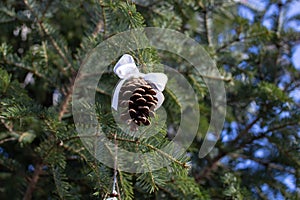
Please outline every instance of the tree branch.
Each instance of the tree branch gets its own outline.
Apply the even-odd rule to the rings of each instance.
[[[49,34],[42,21],[38,17],[38,16],[30,6],[28,0],[24,0],[25,5],[26,5],[37,21],[37,23],[40,28],[44,34],[48,37],[54,48],[58,53],[59,55],[63,60],[66,64],[67,66],[66,68],[62,68],[60,69],[62,73],[66,75],[66,70],[69,69],[70,69],[72,73],[72,65],[70,61],[69,61],[67,57],[63,52],[62,50],[57,43],[53,37]]]
[[[287,172],[293,174],[295,174],[295,170],[293,169],[288,169],[284,166],[280,165],[276,163],[273,163],[268,161],[264,161],[260,159],[250,157],[242,154],[234,153],[230,153],[227,155],[233,158],[234,159],[239,158],[248,159],[246,160],[251,160],[257,163],[266,166],[264,167],[275,169],[281,171]]]
[[[59,121],[61,121],[66,112],[68,112],[69,103],[70,103],[72,97],[73,91],[73,81],[71,81],[71,83],[67,91],[67,94],[60,108],[60,110],[58,116]]]
[[[27,189],[23,198],[23,200],[31,200],[35,189],[38,182],[40,176],[43,170],[42,169],[43,165],[44,164],[40,163],[35,166],[35,168],[34,173],[27,187]]]
[[[0,144],[2,144],[6,142],[11,141],[17,140],[17,138],[16,138],[10,137],[12,138],[7,138],[0,140]]]
[[[197,176],[196,174],[195,178],[197,182],[199,182],[204,178],[209,178],[209,175],[210,177],[212,171],[216,170],[219,165],[219,161],[225,156],[227,155],[227,152],[223,152],[225,151],[222,152],[213,159],[211,164],[203,169],[203,170],[201,174]]]
[[[246,128],[241,132],[240,133],[236,138],[237,139],[235,139],[230,143],[233,145],[237,144],[239,139],[240,139],[245,136],[252,127],[252,126],[261,118],[257,116],[250,124],[248,124]]]
[[[38,77],[44,79],[48,82],[52,84],[53,86],[53,84],[52,80],[48,78],[34,69],[30,67],[26,66],[25,65],[21,63],[17,63],[7,60],[6,57],[3,57],[3,61],[5,62],[2,62],[2,63],[15,66],[16,67],[20,68],[32,73],[33,74]],[[1,64],[1,60],[0,62]]]
[[[208,44],[209,47],[213,48],[213,29],[212,31],[213,27],[212,16],[212,11],[206,6],[205,10],[204,11],[204,17],[205,23],[206,33]]]
[[[260,32],[262,33],[258,33],[253,35],[247,36],[240,38],[236,38],[233,40],[229,41],[225,43],[221,46],[216,49],[216,53],[218,53],[224,49],[225,49],[230,46],[237,42],[245,42],[244,40],[254,39],[255,38],[262,35],[266,34],[266,32]]]
[[[149,148],[150,149],[155,151],[164,156],[168,159],[181,166],[184,168],[189,168],[189,166],[185,163],[183,163],[177,160],[169,154],[165,152],[160,149],[155,147],[155,146],[148,144],[141,143],[141,142],[137,140],[133,140],[124,138],[117,138],[119,137],[115,138],[119,141],[124,141],[132,143],[140,144],[144,146]],[[109,139],[113,139],[112,137],[108,137]]]

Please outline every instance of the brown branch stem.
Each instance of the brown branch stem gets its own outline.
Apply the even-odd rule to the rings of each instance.
[[[30,181],[27,187],[26,191],[24,195],[23,200],[31,200],[35,189],[41,174],[43,171],[42,169],[43,165],[44,164],[40,163],[35,166],[35,170],[33,175],[30,179]]]

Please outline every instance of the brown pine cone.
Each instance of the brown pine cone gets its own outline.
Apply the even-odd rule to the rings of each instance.
[[[127,80],[122,87],[120,91],[119,105],[125,109],[120,116],[122,120],[126,122],[131,126],[131,130],[137,130],[137,126],[139,126],[142,124],[146,126],[150,125],[150,117],[154,117],[154,109],[158,102],[158,100],[155,96],[156,92],[150,84],[142,78],[134,78]]]

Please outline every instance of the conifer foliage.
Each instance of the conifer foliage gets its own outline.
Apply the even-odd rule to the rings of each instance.
[[[217,0],[168,0],[164,1],[80,0],[76,1],[56,0],[2,0],[0,6],[0,199],[108,199],[112,192],[114,170],[99,162],[83,145],[76,131],[71,110],[72,87],[78,71],[91,50],[103,41],[122,31],[149,26],[172,29],[183,33],[199,42],[207,51],[216,63],[226,86],[227,98],[227,114],[222,133],[214,149],[206,157],[199,159],[198,153],[209,125],[211,105],[209,92],[203,80],[188,62],[175,55],[152,48],[130,51],[138,65],[145,67],[145,72],[152,72],[151,64],[163,63],[180,72],[190,83],[197,95],[201,116],[199,126],[197,137],[186,152],[179,152],[176,157],[160,150],[169,143],[180,124],[180,102],[167,87],[164,93],[165,97],[164,106],[168,117],[163,127],[150,126],[160,120],[154,113],[154,107],[157,103],[152,85],[142,80],[133,80],[123,87],[122,93],[126,96],[130,84],[135,86],[133,93],[126,102],[119,102],[126,107],[127,112],[124,119],[135,130],[144,125],[151,127],[151,137],[138,139],[133,135],[125,133],[119,129],[111,113],[112,92],[118,81],[112,70],[114,62],[109,68],[109,73],[103,74],[96,90],[97,118],[101,124],[103,133],[120,147],[132,152],[146,153],[150,152],[162,159],[170,161],[170,165],[158,170],[141,173],[128,173],[117,169],[117,199],[300,199],[300,125],[300,77],[299,68],[296,64],[299,56],[299,25],[300,13],[292,9],[300,4],[295,0],[279,1]],[[149,166],[148,161],[144,160],[142,165]],[[204,77],[213,80],[217,77]]]

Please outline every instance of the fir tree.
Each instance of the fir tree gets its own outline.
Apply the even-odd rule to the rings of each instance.
[[[72,105],[73,86],[77,73],[92,49],[102,42],[120,32],[148,26],[172,29],[180,32],[194,39],[204,47],[216,63],[225,83],[227,96],[227,116],[221,136],[213,150],[205,158],[199,158],[198,154],[210,122],[211,105],[209,92],[202,77],[193,70],[189,63],[177,56],[151,48],[130,52],[141,67],[144,63],[157,65],[165,63],[177,70],[189,81],[197,95],[201,116],[199,126],[197,136],[188,150],[175,157],[159,150],[172,139],[172,129],[176,129],[180,124],[180,101],[166,88],[164,105],[168,116],[163,128],[149,138],[136,140],[134,136],[122,132],[116,125],[111,112],[112,91],[118,81],[112,70],[114,63],[108,67],[110,71],[102,76],[97,88],[96,102],[97,120],[103,125],[102,130],[109,139],[121,147],[133,152],[150,152],[170,161],[170,166],[143,173],[128,173],[117,169],[117,199],[300,199],[299,123],[300,119],[299,107],[300,73],[292,58],[296,56],[296,48],[299,42],[299,12],[290,13],[291,9],[296,6],[297,1],[266,1],[258,5],[258,1],[236,0],[220,1],[206,0],[128,1],[90,0],[86,1],[32,0],[5,0],[0,3],[0,179],[0,199],[106,199],[112,192],[114,170],[98,161],[83,145],[77,132],[73,120]],[[144,72],[155,72],[154,68],[146,67]],[[211,80],[215,77],[204,77]]]

